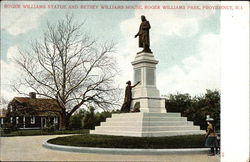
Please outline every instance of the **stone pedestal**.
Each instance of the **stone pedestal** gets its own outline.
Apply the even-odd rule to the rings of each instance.
[[[140,81],[140,84],[133,88],[132,95],[133,99],[131,105],[132,110],[136,105],[140,107],[140,112],[130,113],[112,114],[112,117],[106,119],[106,122],[102,122],[100,126],[95,127],[95,130],[91,130],[89,134],[113,135],[122,136],[150,137],[169,136],[190,135],[199,134],[203,134],[206,132],[201,130],[199,126],[194,126],[192,121],[187,121],[187,117],[181,117],[180,113],[166,113],[165,104],[165,99],[160,97],[160,93],[156,86],[156,76],[155,72],[158,61],[154,57],[153,53],[140,53],[136,55],[135,59],[132,63],[134,70],[134,84]]]
[[[139,103],[141,112],[159,112],[163,113],[166,112],[165,107],[165,99],[161,98],[160,97],[160,93],[156,86],[156,74],[155,74],[157,62],[159,61],[155,60],[154,55],[151,53],[144,53],[144,52],[136,55],[135,59],[132,63],[134,70],[134,83],[137,83],[138,81],[142,82],[134,88],[133,87],[132,93],[132,97],[133,99],[131,105],[131,109],[133,109],[136,103]]]

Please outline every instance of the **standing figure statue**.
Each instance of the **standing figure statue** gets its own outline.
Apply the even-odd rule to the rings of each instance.
[[[142,21],[140,25],[138,33],[135,35],[135,39],[138,35],[139,37],[139,47],[141,47],[144,49],[140,52],[137,53],[146,52],[152,53],[152,52],[149,47],[150,47],[150,41],[149,30],[151,27],[149,21],[147,21],[145,16],[143,15],[142,14],[141,19]]]
[[[121,108],[121,112],[130,112],[131,103],[132,99],[132,92],[131,90],[140,83],[140,81],[135,84],[134,86],[131,86],[131,81],[127,81],[129,82],[126,82],[127,86],[125,90],[125,95],[124,102]]]

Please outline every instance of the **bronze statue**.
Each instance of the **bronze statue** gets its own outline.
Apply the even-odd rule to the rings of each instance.
[[[142,21],[140,25],[138,33],[135,35],[135,39],[138,35],[139,37],[139,47],[141,47],[144,49],[140,52],[137,53],[146,52],[152,53],[151,49],[148,47],[150,47],[150,43],[149,30],[151,27],[149,21],[147,21],[145,16],[143,15],[142,14],[141,19]]]
[[[121,109],[121,112],[130,112],[131,103],[132,99],[132,94],[131,90],[140,83],[140,81],[138,82],[133,86],[131,86],[131,81],[127,81],[129,82],[126,82],[127,86],[125,90],[125,95],[124,102]]]

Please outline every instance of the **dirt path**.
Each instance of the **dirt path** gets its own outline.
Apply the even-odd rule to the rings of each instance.
[[[50,135],[48,136],[33,136],[11,137],[0,137],[1,142],[0,149],[0,160],[3,161],[154,161],[177,162],[218,162],[220,161],[218,156],[212,157],[206,155],[194,154],[186,155],[188,154],[182,155],[124,155],[99,154],[80,153],[70,152],[56,151],[48,149],[42,147],[42,143],[51,138],[53,138],[64,135]]]

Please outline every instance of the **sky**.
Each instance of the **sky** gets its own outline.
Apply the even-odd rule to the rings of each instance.
[[[93,10],[79,9],[28,9],[4,8],[4,4],[57,4],[60,2],[52,1],[48,2],[16,1],[11,2],[3,1],[1,7],[1,96],[9,100],[18,95],[9,88],[15,78],[20,77],[16,65],[12,63],[12,58],[18,55],[18,49],[25,49],[29,48],[29,41],[41,37],[47,21],[52,22],[64,17],[65,13],[74,13],[78,21],[86,21],[86,31],[101,41],[112,41],[116,43],[117,50],[115,55],[121,72],[116,81],[123,89],[127,80],[133,80],[133,68],[131,63],[134,59],[137,52],[142,50],[138,48],[137,40],[134,37],[138,30],[140,22],[140,17],[143,13],[149,21],[152,27],[150,31],[151,41],[151,48],[156,59],[159,60],[156,71],[156,85],[162,95],[166,95],[177,92],[195,95],[205,94],[206,89],[216,89],[221,91],[221,110],[222,154],[221,161],[247,161],[250,153],[249,144],[249,42],[249,2],[196,2],[183,2],[179,1],[171,2],[133,2],[129,1],[119,2],[95,2],[91,1],[87,2],[70,2],[64,1],[59,3],[67,5],[71,4],[84,5],[143,5],[195,6],[210,5],[238,6],[243,6],[243,10],[186,10],[174,9],[160,10],[152,9],[148,10],[118,9],[97,9]],[[237,134],[237,140],[232,140],[236,135],[232,133],[232,127]],[[237,150],[234,148],[242,148]]]
[[[13,57],[17,56],[19,49],[24,50],[29,49],[31,40],[42,38],[42,34],[46,27],[47,22],[55,22],[64,17],[66,13],[73,13],[77,21],[81,22],[85,21],[84,27],[85,31],[101,42],[110,41],[116,43],[116,52],[114,55],[117,61],[120,73],[115,81],[123,89],[127,80],[133,80],[133,68],[131,64],[135,57],[137,52],[141,51],[138,46],[138,40],[133,37],[138,31],[141,20],[140,16],[144,14],[151,25],[150,36],[151,48],[155,57],[159,62],[156,69],[156,85],[162,96],[175,93],[188,93],[194,96],[206,93],[206,89],[216,90],[220,90],[220,38],[220,10],[199,10],[161,9],[100,9],[100,5],[113,6],[153,6],[157,5],[162,6],[166,5],[171,6],[179,6],[208,5],[209,2],[133,2],[126,1],[120,2],[91,2],[58,2],[54,1],[50,2],[36,2],[32,1],[14,2],[1,2],[1,96],[9,100],[18,94],[12,91],[10,87],[16,77],[20,77],[17,66],[13,62]],[[56,9],[42,8],[36,9],[14,8],[5,8],[11,5],[22,5],[26,4],[31,5],[77,5],[79,8],[71,9]],[[99,9],[80,9],[80,5],[97,5]],[[212,6],[218,2],[211,2]]]

